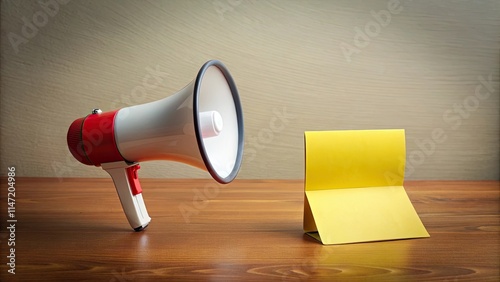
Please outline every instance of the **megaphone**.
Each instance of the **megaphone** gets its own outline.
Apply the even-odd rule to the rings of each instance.
[[[241,166],[244,140],[243,116],[237,88],[227,68],[220,61],[212,60],[204,64],[193,81],[173,95],[157,101],[106,112],[94,108],[88,116],[77,119],[70,125],[67,135],[67,142],[69,150],[78,161],[87,165],[101,166],[112,178],[126,216],[132,228],[136,231],[144,230],[151,221],[142,196],[142,191],[137,172],[140,167],[139,162],[154,160],[165,160],[181,162],[208,171],[215,180],[223,184],[231,182],[236,176]]]

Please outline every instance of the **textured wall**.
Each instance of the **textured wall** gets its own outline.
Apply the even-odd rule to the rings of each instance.
[[[16,165],[18,176],[107,177],[105,171],[79,164],[68,152],[65,139],[69,123],[96,107],[106,110],[157,100],[173,93],[191,81],[202,64],[209,59],[218,59],[224,62],[234,76],[240,92],[245,115],[246,149],[240,178],[303,178],[304,162],[303,131],[310,130],[405,128],[407,136],[407,179],[499,179],[499,134],[500,1],[328,1],[320,0],[298,1],[243,1],[231,0],[185,1],[68,1],[44,0],[39,1],[1,1],[1,162],[0,175],[6,175],[8,165]],[[142,163],[141,177],[208,177],[207,173],[182,164],[166,162]],[[157,83],[143,93],[135,92],[149,74],[154,74]]]

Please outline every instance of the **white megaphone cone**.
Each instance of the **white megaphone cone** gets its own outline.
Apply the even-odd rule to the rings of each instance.
[[[88,165],[102,166],[112,177],[129,223],[135,231],[143,230],[151,221],[142,198],[142,190],[137,176],[138,162],[153,160],[166,160],[182,162],[208,171],[214,179],[221,183],[229,183],[235,178],[241,165],[244,140],[243,119],[241,105],[235,84],[227,69],[221,62],[213,60],[204,64],[194,81],[172,96],[153,102],[129,107],[104,113],[96,109],[88,116],[75,120],[69,128],[67,138],[69,150],[77,160]]]

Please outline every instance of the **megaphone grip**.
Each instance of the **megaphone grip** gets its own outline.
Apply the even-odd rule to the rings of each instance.
[[[132,228],[136,231],[141,231],[147,227],[151,220],[148,214],[142,195],[139,180],[137,176],[137,169],[139,168],[137,163],[129,163],[122,161],[118,162],[102,163],[102,168],[108,172],[112,178],[125,214]]]

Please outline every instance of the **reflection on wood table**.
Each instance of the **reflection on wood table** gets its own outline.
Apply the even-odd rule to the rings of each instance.
[[[303,195],[303,181],[277,180],[238,180],[226,186],[215,184],[212,180],[142,179],[143,193],[152,221],[144,232],[132,232],[121,208],[115,189],[110,179],[75,179],[25,178],[17,177],[15,185],[15,233],[9,231],[7,200],[8,180],[1,177],[1,280],[29,281],[34,280],[68,281],[73,280],[104,281],[140,281],[167,278],[174,281],[191,280],[230,281],[250,280],[297,281],[303,280],[382,281],[465,281],[469,280],[496,281],[500,279],[499,242],[500,238],[499,181],[409,181],[404,184],[408,195],[430,234],[431,238],[324,246],[302,233]],[[15,236],[15,275],[8,273],[9,252],[8,238]]]

